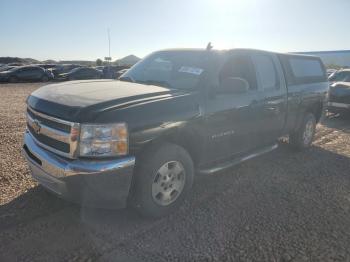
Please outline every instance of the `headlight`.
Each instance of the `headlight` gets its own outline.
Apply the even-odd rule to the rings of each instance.
[[[93,157],[104,157],[124,155],[128,154],[128,134],[127,125],[124,123],[118,123],[116,124],[103,124],[99,125],[91,124],[83,124],[81,127],[79,148],[80,156]]]

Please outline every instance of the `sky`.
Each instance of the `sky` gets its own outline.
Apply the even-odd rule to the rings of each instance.
[[[153,51],[168,48],[189,47],[204,48],[210,40],[215,49],[241,48],[254,48],[281,52],[339,50],[350,49],[350,40],[348,15],[350,8],[350,0],[187,0],[84,0],[0,0],[0,56],[28,57],[40,60],[52,59],[59,60],[94,60],[108,56],[108,43],[107,30],[110,29],[111,45],[111,56],[113,60],[132,54],[142,57]]]

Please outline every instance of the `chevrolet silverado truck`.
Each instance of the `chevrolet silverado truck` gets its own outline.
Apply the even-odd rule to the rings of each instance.
[[[277,148],[277,138],[288,135],[290,144],[299,150],[310,147],[314,136],[316,124],[320,119],[327,101],[329,86],[324,66],[319,58],[292,54],[281,54],[263,51],[246,49],[220,50],[190,49],[172,49],[152,53],[135,65],[117,80],[72,81],[40,87],[27,98],[27,127],[24,138],[23,152],[27,160],[33,177],[43,186],[61,197],[88,206],[120,208],[130,206],[146,216],[159,217],[169,214],[180,205],[190,191],[195,177],[216,172]]]

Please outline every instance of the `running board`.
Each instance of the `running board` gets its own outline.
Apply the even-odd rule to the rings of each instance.
[[[263,148],[258,150],[251,154],[241,157],[240,157],[228,162],[222,163],[216,166],[206,169],[202,169],[198,170],[198,173],[201,174],[206,175],[215,173],[234,166],[245,161],[256,157],[261,155],[272,151],[278,147],[278,144],[274,144],[274,145],[266,147]]]

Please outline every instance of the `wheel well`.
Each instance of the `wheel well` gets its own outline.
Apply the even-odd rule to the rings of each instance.
[[[181,133],[181,134],[177,133],[177,134],[168,135],[157,139],[150,142],[141,149],[137,155],[140,157],[143,153],[148,151],[152,148],[158,147],[165,143],[168,143],[175,144],[181,147],[188,152],[193,162],[195,168],[199,164],[200,158],[200,149],[198,145],[202,144],[197,142],[198,139],[194,139],[193,136],[186,134]]]
[[[317,124],[320,120],[323,112],[323,106],[321,102],[318,102],[313,104],[307,108],[306,112],[310,112],[310,113],[314,114]]]
[[[185,136],[180,137],[176,136],[178,137],[169,137],[167,140],[167,142],[175,144],[182,147],[183,149],[187,151],[191,158],[195,167],[197,167],[199,160],[199,150],[196,144],[195,140],[191,139],[189,138],[191,137]]]

